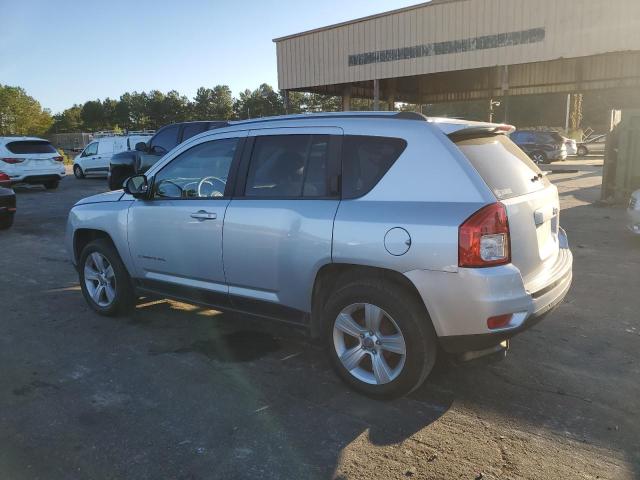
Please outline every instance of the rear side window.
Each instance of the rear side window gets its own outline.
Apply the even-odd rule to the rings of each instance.
[[[18,154],[36,154],[57,153],[56,149],[47,141],[30,140],[26,141],[15,141],[7,143],[6,147],[11,153]]]
[[[245,191],[245,197],[296,198],[315,198],[328,196],[328,173],[329,135],[275,135],[256,137],[248,173]]]
[[[474,138],[457,141],[456,145],[468,159],[498,199],[505,199],[522,195],[542,189],[550,183],[546,177],[539,178],[541,171],[527,155],[505,135],[494,135],[489,137]]]
[[[174,125],[163,129],[156,134],[153,138],[150,146],[154,153],[163,154],[169,151],[177,145],[177,139],[179,127],[178,125]]]
[[[206,123],[196,123],[194,124],[188,124],[184,126],[183,131],[182,142],[204,131],[206,127]]]
[[[344,136],[342,151],[342,196],[347,199],[360,197],[366,194],[376,185],[406,148],[407,143],[404,139],[395,138],[368,136],[348,136]]]

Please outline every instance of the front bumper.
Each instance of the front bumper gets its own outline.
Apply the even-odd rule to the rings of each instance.
[[[559,252],[554,263],[525,285],[519,270],[513,264],[496,267],[479,269],[460,269],[455,273],[427,271],[413,271],[406,274],[416,287],[424,301],[441,344],[445,350],[451,353],[459,353],[490,348],[530,327],[535,324],[562,302],[571,287],[573,258],[564,234],[561,230]],[[491,330],[487,327],[487,318],[505,314],[513,314],[510,324],[503,329]]]

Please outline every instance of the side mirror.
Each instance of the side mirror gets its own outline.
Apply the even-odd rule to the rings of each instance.
[[[148,148],[146,142],[138,142],[135,146],[135,150],[138,151],[142,152],[146,152]]]
[[[125,192],[137,198],[142,198],[146,197],[149,189],[148,185],[148,181],[145,175],[137,175],[130,177],[125,181],[123,186]]]

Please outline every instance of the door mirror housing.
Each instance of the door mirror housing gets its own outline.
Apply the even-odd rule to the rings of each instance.
[[[145,198],[147,195],[149,190],[148,181],[145,175],[135,175],[127,179],[124,184],[124,189],[125,193],[129,194],[137,198]]]
[[[135,146],[135,150],[138,151],[142,152],[146,152],[148,148],[146,142],[138,142]]]

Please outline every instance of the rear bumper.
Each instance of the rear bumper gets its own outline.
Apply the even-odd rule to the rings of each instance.
[[[50,169],[39,171],[26,172],[13,175],[10,175],[11,184],[24,183],[41,183],[47,181],[58,180],[63,179],[66,173],[63,165],[60,169]]]
[[[460,269],[455,273],[424,271],[413,271],[406,274],[416,287],[425,302],[441,344],[446,351],[456,353],[490,348],[534,325],[561,303],[571,287],[573,258],[566,242],[566,237],[562,231],[560,248],[556,261],[525,286],[519,270],[513,264],[497,267],[478,269]],[[514,314],[508,327],[491,331],[487,326],[487,318],[506,314]]]
[[[565,160],[567,157],[567,152],[566,148],[561,150],[556,150],[548,152],[548,158],[552,160]]]
[[[640,210],[634,209],[627,209],[627,228],[632,234],[640,235]]]

